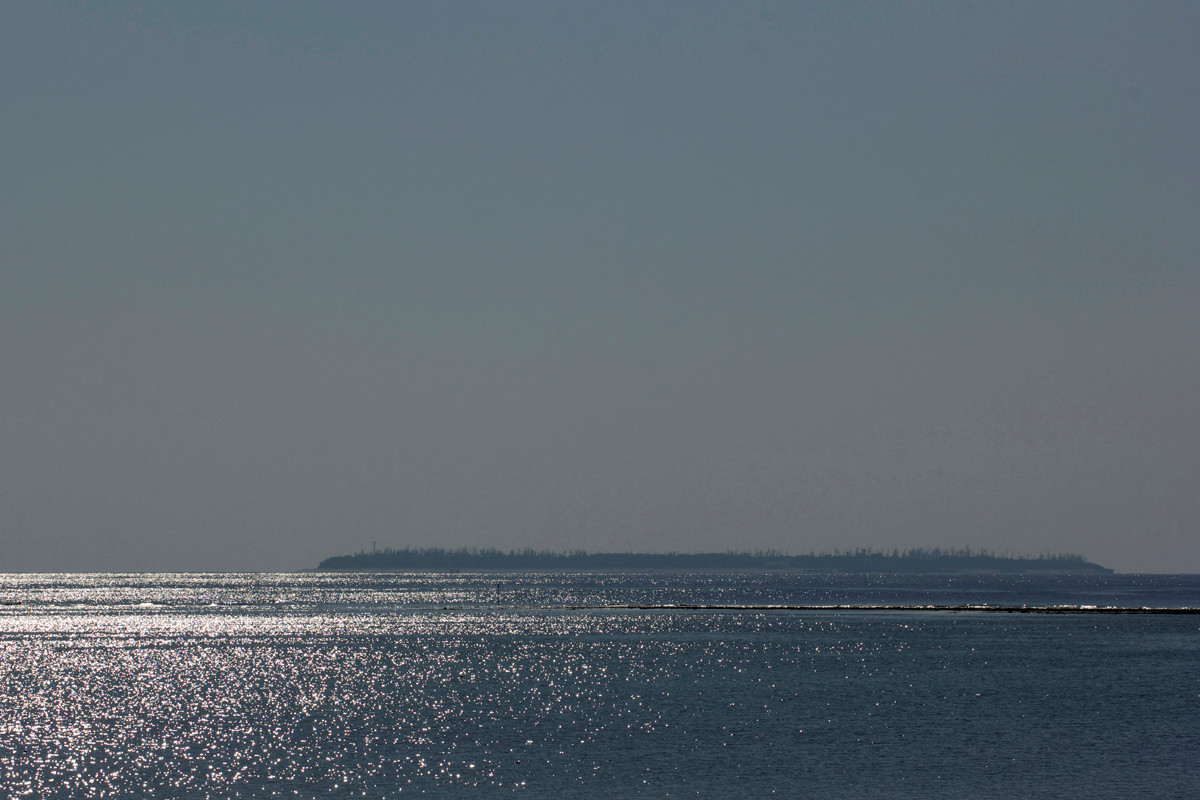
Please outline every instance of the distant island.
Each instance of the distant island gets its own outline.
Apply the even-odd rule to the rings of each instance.
[[[860,549],[854,551],[799,555],[789,555],[775,551],[704,553],[606,553],[537,551],[531,549],[503,551],[497,549],[390,548],[326,558],[318,564],[317,571],[606,571],[629,570],[788,570],[814,572],[921,574],[956,573],[1056,573],[1111,574],[1113,570],[1086,560],[1083,556],[1072,554],[1048,554],[1037,556],[1016,556],[969,549],[914,549],[888,552]]]

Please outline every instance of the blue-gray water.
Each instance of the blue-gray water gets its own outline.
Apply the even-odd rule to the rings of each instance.
[[[999,614],[976,611],[602,609],[602,605],[895,605],[1200,607],[1198,576],[844,576],[745,574],[385,575],[0,575],[0,797],[348,797],[465,796],[580,797],[777,796],[801,798],[1194,798],[1200,795],[1200,616]]]

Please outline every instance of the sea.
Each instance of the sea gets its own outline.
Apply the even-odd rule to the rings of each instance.
[[[1200,575],[888,575],[628,572],[572,573],[0,574],[0,798],[316,798],[491,797],[554,798],[780,797],[791,798],[1200,798],[1200,614]]]

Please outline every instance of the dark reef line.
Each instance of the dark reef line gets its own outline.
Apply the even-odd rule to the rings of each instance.
[[[986,613],[1088,615],[1200,615],[1200,608],[1101,607],[1094,606],[985,606],[963,605],[893,605],[885,606],[863,605],[583,605],[569,606],[567,610],[647,610],[746,611],[818,611],[893,612],[981,612]]]

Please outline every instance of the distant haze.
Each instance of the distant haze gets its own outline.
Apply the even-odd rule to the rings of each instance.
[[[1016,553],[1074,552],[1119,571],[1200,572],[1200,47],[1200,3],[1044,3],[246,3],[45,2],[0,4],[0,571],[290,570],[364,548],[465,546],[605,551],[821,550],[964,546]]]

